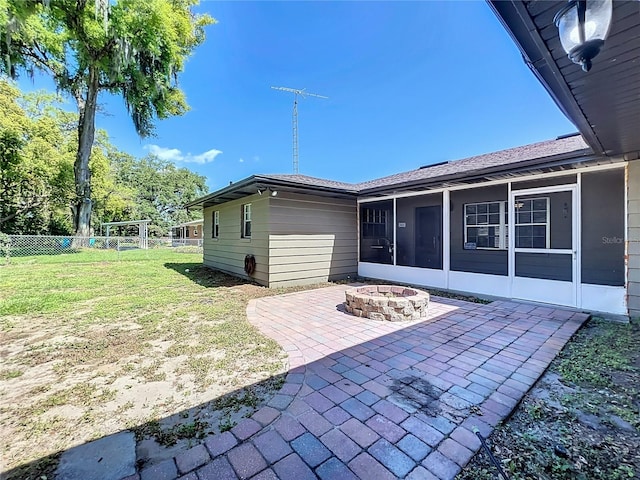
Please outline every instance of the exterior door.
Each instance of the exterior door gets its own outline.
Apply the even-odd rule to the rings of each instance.
[[[438,269],[442,269],[442,257],[441,234],[442,226],[441,217],[442,207],[438,206],[416,207],[415,253],[415,265],[419,267]]]
[[[513,191],[510,196],[509,215],[509,252],[512,298],[577,307],[578,239],[577,190],[575,186],[562,186]]]

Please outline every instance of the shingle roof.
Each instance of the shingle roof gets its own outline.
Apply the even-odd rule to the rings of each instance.
[[[356,184],[342,182],[296,174],[272,174],[264,175],[256,175],[256,177],[277,181],[281,181],[317,187],[322,187],[346,190],[346,191],[357,192],[357,188]]]
[[[566,162],[592,155],[593,152],[580,135],[576,134],[555,139],[449,162],[444,162],[397,174],[356,184],[348,183],[296,174],[260,174],[249,177],[187,204],[187,206],[201,205],[214,198],[222,202],[247,195],[247,187],[263,184],[272,184],[286,186],[293,188],[307,188],[320,192],[331,192],[342,195],[368,194],[373,192],[382,193],[387,189],[424,184],[433,184],[440,181],[444,182],[453,179],[477,178],[482,175],[508,173],[517,170],[533,169],[551,162]]]
[[[434,181],[441,177],[464,174],[468,175],[495,167],[504,167],[504,172],[517,167],[519,163],[540,159],[541,163],[550,157],[563,156],[576,157],[592,153],[589,147],[580,135],[575,135],[513,148],[431,166],[427,166],[422,168],[360,183],[357,187],[359,191],[421,181]]]
[[[508,171],[518,167],[523,163],[538,160],[542,163],[554,157],[572,158],[589,155],[593,153],[580,134],[560,138],[475,156],[453,161],[440,163],[405,172],[355,184],[347,183],[295,174],[269,175],[258,175],[257,177],[288,182],[315,187],[334,188],[354,192],[358,192],[389,187],[422,181],[435,182],[441,177],[469,175],[491,169]]]

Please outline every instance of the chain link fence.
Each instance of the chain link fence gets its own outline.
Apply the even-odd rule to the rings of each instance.
[[[170,240],[172,247],[203,247],[203,238],[174,238]]]
[[[146,238],[141,237],[97,236],[86,237],[70,236],[11,235],[0,234],[0,262],[2,258],[7,263],[14,259],[23,259],[28,257],[70,255],[83,253],[87,259],[120,259],[122,253],[134,251],[142,253],[159,249],[173,249],[182,253],[202,253],[202,239],[179,239],[150,237]],[[145,255],[136,255],[136,256],[144,259]]]

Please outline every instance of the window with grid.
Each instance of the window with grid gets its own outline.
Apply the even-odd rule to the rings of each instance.
[[[549,197],[544,198],[526,199],[517,199],[515,206],[515,248],[549,248]]]
[[[218,238],[219,234],[219,211],[214,211],[212,215],[212,238]]]
[[[242,207],[242,238],[251,238],[251,204],[244,204]]]
[[[362,229],[362,238],[377,238],[386,237],[387,227],[387,210],[383,209],[369,208],[363,208]]]
[[[507,207],[507,203],[502,200],[497,202],[487,202],[464,204],[464,218],[465,244],[473,244],[478,249],[506,249],[508,244],[507,237],[508,214]]]

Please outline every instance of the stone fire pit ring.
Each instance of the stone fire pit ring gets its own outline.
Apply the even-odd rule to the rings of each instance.
[[[345,311],[358,317],[364,317],[374,320],[398,322],[403,321],[417,320],[426,316],[430,297],[428,292],[423,291],[413,288],[399,286],[379,285],[370,285],[361,287],[356,287],[346,291]]]

